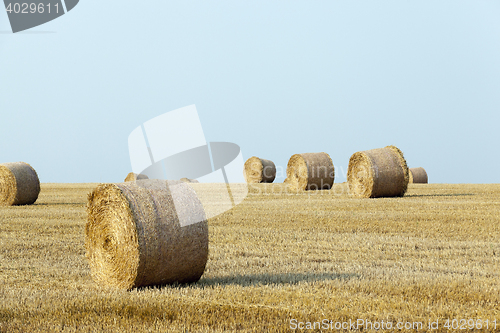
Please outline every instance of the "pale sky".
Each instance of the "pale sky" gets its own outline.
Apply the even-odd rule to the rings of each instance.
[[[207,141],[224,141],[239,144],[245,159],[254,156],[272,160],[284,171],[290,156],[296,153],[325,151],[330,155],[336,168],[336,183],[345,181],[349,157],[356,151],[395,145],[403,151],[410,167],[425,167],[432,183],[499,183],[500,63],[500,0],[451,1],[357,1],[351,0],[153,1],[143,2],[82,0],[73,10],[60,18],[22,33],[12,34],[5,10],[0,12],[0,162],[26,161],[36,169],[42,182],[121,182],[131,170],[127,144],[128,136],[137,126],[166,112],[192,104],[196,105]]]

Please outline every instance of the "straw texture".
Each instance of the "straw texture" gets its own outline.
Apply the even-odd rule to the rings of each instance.
[[[362,198],[391,197],[404,196],[409,180],[409,171],[402,152],[396,146],[388,146],[388,147],[359,152],[352,155],[349,162],[347,178],[349,185],[349,190],[352,196]]]
[[[253,156],[246,161],[244,165],[244,176],[247,183],[272,183],[276,176],[276,168],[275,163],[269,160],[263,159]]]
[[[132,172],[128,174],[124,181],[125,182],[141,180],[149,179],[147,175],[134,173],[132,173]]]
[[[409,176],[409,183],[423,183],[427,184],[428,182],[428,176],[424,168],[420,167],[418,168],[410,168],[409,171],[410,171]]]
[[[331,157],[326,153],[322,152],[320,153],[306,153],[293,155],[289,160],[287,167],[287,177],[285,181],[291,191],[316,190],[329,189],[333,186],[335,175],[334,167]]]
[[[179,181],[172,186],[161,180],[143,180],[116,184],[101,184],[89,195],[87,208],[88,216],[85,233],[86,256],[89,262],[93,279],[98,283],[128,290],[136,287],[154,285],[162,285],[176,282],[185,283],[198,281],[203,274],[208,256],[208,226],[203,208],[194,191],[190,186]],[[186,224],[186,217],[192,222]]]
[[[0,164],[0,205],[8,206],[17,205],[29,205],[35,203],[40,192],[40,184],[38,176],[36,172],[29,164],[22,162],[16,162],[12,163],[8,163]]]

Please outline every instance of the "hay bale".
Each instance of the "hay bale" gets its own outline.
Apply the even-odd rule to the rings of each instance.
[[[335,175],[334,166],[331,157],[326,153],[322,152],[320,153],[312,153],[294,154],[290,159],[287,166],[287,177],[285,181],[291,191],[316,190],[329,189],[333,186]]]
[[[148,175],[133,173],[132,172],[128,174],[124,181],[125,182],[141,180],[149,179]]]
[[[418,168],[410,168],[409,171],[410,171],[409,176],[409,183],[423,183],[427,184],[428,182],[428,176],[424,168],[420,167]]]
[[[183,177],[185,178],[181,178],[180,180],[186,183],[199,183],[199,181],[195,179],[191,179],[187,178]]]
[[[16,205],[29,205],[34,203],[37,199],[40,192],[40,184],[38,176],[36,172],[29,164],[22,162],[16,162],[12,163],[8,163],[0,164],[0,205],[5,205],[9,206]]]
[[[244,175],[246,183],[272,183],[276,176],[276,167],[274,163],[269,160],[263,159],[253,156],[246,161],[244,165]]]
[[[387,146],[389,147],[358,152],[352,155],[349,162],[347,178],[349,185],[349,190],[352,196],[363,198],[390,197],[403,196],[406,192],[409,179],[409,171],[402,152],[396,146]]]
[[[101,184],[89,195],[87,208],[88,218],[85,230],[85,238],[86,256],[89,262],[93,279],[98,283],[129,290],[140,286],[161,285],[177,282],[186,283],[198,281],[204,272],[208,256],[208,225],[202,205],[192,188],[183,182],[167,182],[163,180],[142,180],[135,182],[128,182],[116,184]]]

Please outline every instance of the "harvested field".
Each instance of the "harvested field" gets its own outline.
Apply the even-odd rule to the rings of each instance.
[[[496,319],[497,332],[500,328],[500,184],[481,185],[409,184],[405,197],[370,199],[354,199],[347,195],[347,184],[335,184],[331,190],[302,192],[298,194],[285,193],[285,184],[253,184],[244,202],[231,210],[209,220],[209,257],[205,273],[198,283],[123,291],[99,286],[91,278],[84,245],[87,195],[98,184],[42,184],[39,198],[33,206],[0,206],[0,332],[269,332],[290,332],[294,318],[299,323],[323,321],[342,322],[358,320],[423,323],[424,331],[429,322],[439,320],[439,332],[449,331],[443,327],[446,319],[483,319],[483,332],[494,331],[492,321]],[[484,326],[489,319],[489,330]]]

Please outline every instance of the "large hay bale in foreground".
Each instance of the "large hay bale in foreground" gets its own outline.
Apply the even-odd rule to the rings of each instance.
[[[147,175],[134,173],[132,173],[132,172],[128,174],[124,181],[125,182],[141,180],[149,179]]]
[[[409,176],[409,183],[423,183],[427,184],[428,182],[428,176],[424,168],[420,167],[416,168],[410,168],[409,171],[410,171]]]
[[[322,152],[320,153],[312,153],[294,154],[290,159],[287,166],[287,177],[285,181],[291,191],[316,190],[329,189],[333,186],[335,175],[334,166],[331,157],[326,153]]]
[[[86,256],[89,262],[93,279],[98,283],[129,290],[136,287],[152,285],[162,285],[175,282],[186,283],[198,281],[204,272],[208,256],[208,225],[202,205],[191,186],[179,181],[173,184],[161,180],[143,180],[135,182],[128,182],[116,184],[101,184],[89,195],[87,208],[88,218],[85,230],[85,238]]]
[[[244,176],[247,183],[272,183],[276,176],[276,167],[274,163],[270,160],[263,159],[253,156],[246,161],[244,165]]]
[[[38,176],[36,172],[29,164],[22,162],[16,162],[12,163],[8,163],[0,164],[0,205],[5,205],[9,206],[14,205],[29,205],[34,203],[37,199],[40,192],[40,184]]]
[[[409,171],[402,152],[396,146],[387,146],[389,147],[358,152],[352,155],[349,162],[347,178],[349,185],[349,190],[352,196],[363,198],[390,197],[403,196],[406,192],[409,179]]]

